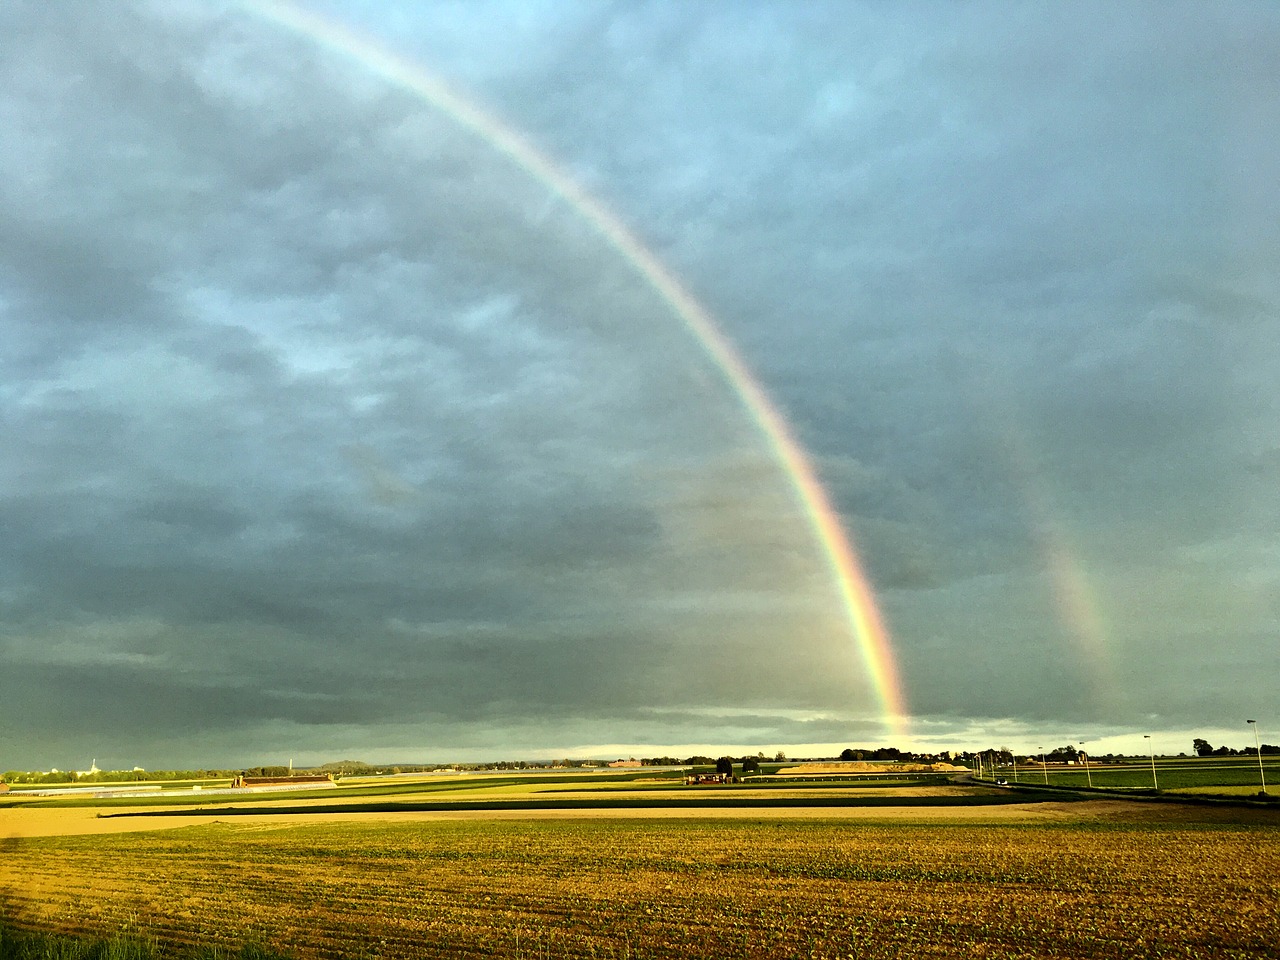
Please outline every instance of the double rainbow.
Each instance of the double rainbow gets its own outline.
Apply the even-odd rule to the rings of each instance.
[[[829,564],[866,670],[874,688],[890,734],[905,737],[905,708],[889,636],[855,551],[812,466],[789,427],[738,354],[705,310],[687,293],[655,256],[599,201],[582,190],[576,182],[520,136],[460,96],[432,74],[347,29],[291,3],[274,0],[245,0],[244,9],[274,24],[351,59],[400,88],[409,91],[474,134],[569,205],[603,240],[625,259],[679,317],[733,389],[789,479]]]

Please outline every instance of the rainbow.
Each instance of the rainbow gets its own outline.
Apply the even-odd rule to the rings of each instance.
[[[853,546],[811,464],[787,424],[726,337],[709,316],[649,250],[607,208],[516,133],[463,98],[424,69],[295,4],[281,0],[244,0],[242,6],[250,13],[353,60],[393,84],[412,93],[476,135],[564,201],[633,267],[683,322],[737,395],[789,478],[833,575],[863,662],[875,690],[890,734],[904,738],[906,712],[889,635]]]
[[[1016,404],[998,388],[1004,379],[997,368],[979,367],[968,384],[969,397],[1005,457],[1011,478],[1020,493],[1032,540],[1044,560],[1044,571],[1058,620],[1067,635],[1079,646],[1081,672],[1089,671],[1095,697],[1119,703],[1119,686],[1111,667],[1107,635],[1107,621],[1085,567],[1067,535],[1067,529],[1040,470],[1025,431],[1018,420]]]

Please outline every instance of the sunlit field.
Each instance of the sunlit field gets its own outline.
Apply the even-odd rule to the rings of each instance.
[[[694,808],[662,803],[683,788],[624,780],[568,784],[510,777],[485,785],[451,782],[474,798],[469,809],[424,806],[425,790],[383,798],[388,803],[275,800],[224,807],[157,809],[20,803],[0,810],[0,831],[8,835],[0,868],[5,918],[10,927],[98,938],[127,934],[170,954],[257,945],[300,958],[321,957],[804,957],[1275,957],[1280,949],[1280,812],[1264,808],[1205,808],[1111,800],[1037,800],[1012,791],[949,785],[790,788],[779,797],[844,796],[840,806],[734,806],[734,791],[686,788]],[[595,809],[526,802],[524,809],[491,806],[503,800],[583,796],[595,787]],[[48,817],[45,836],[13,837],[19,818]],[[606,801],[630,796],[655,803],[627,808]],[[100,828],[143,831],[67,836]]]

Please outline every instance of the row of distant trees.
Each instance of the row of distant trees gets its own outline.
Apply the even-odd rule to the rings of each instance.
[[[1256,755],[1259,751],[1264,755],[1280,755],[1280,745],[1262,744],[1258,747],[1248,747],[1240,749],[1233,749],[1226,746],[1213,747],[1209,742],[1201,738],[1194,738],[1193,743],[1193,748],[1197,756],[1205,757],[1210,756],[1243,756]]]
[[[639,761],[643,766],[706,766],[715,765],[717,773],[733,776],[735,765],[739,766],[742,773],[759,773],[761,761],[767,760],[764,753],[753,756],[738,757],[726,756],[712,758],[708,756],[696,755],[684,758],[665,757],[643,758]],[[774,757],[774,762],[782,762],[786,760],[785,754],[780,752]]]
[[[872,749],[860,749],[846,748],[841,753],[839,759],[843,761],[880,761],[907,762],[915,759],[915,755],[909,751],[903,751],[895,747],[889,746]]]

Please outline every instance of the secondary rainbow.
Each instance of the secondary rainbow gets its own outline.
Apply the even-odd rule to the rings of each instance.
[[[889,636],[854,548],[810,462],[785,422],[734,348],[704,309],[686,292],[658,259],[604,206],[519,135],[459,95],[423,68],[297,5],[277,0],[245,0],[243,8],[273,23],[354,60],[390,82],[413,93],[474,134],[565,201],[613,247],[659,295],[687,327],[733,389],[786,472],[830,566],[866,671],[879,698],[885,722],[895,736],[904,737],[906,712]]]

